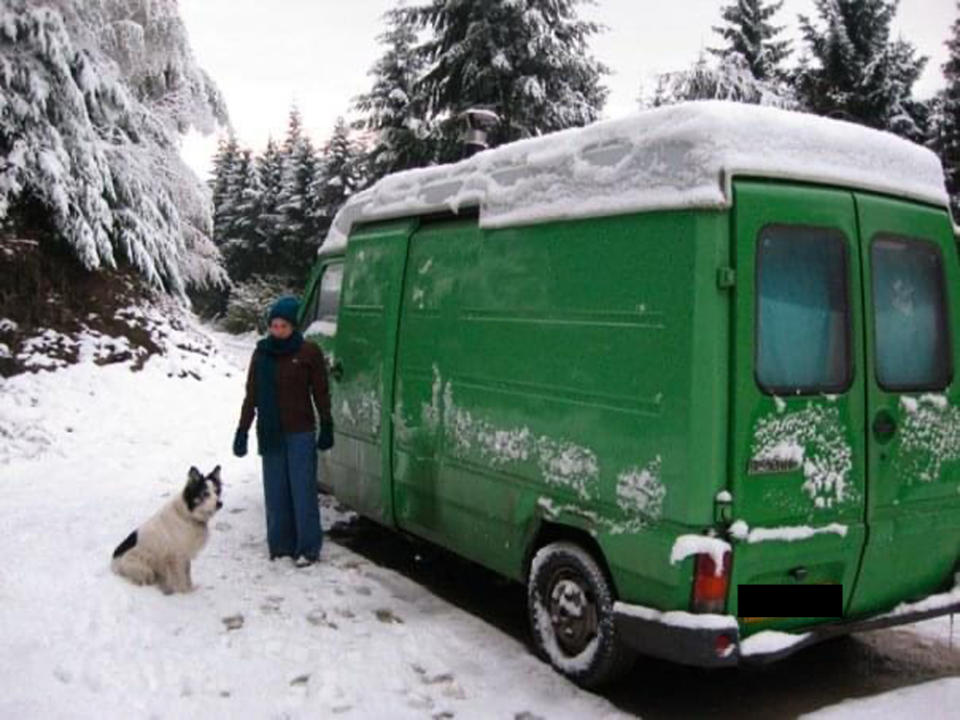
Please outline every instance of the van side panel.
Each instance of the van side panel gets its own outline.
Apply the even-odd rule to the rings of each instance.
[[[668,314],[685,337],[674,347],[662,349],[664,362],[680,365],[681,375],[671,377],[664,396],[671,406],[664,408],[663,432],[658,432],[655,422],[637,429],[638,437],[656,433],[664,468],[662,481],[665,491],[661,521],[625,533],[616,528],[601,532],[598,537],[622,600],[663,609],[689,609],[693,559],[671,565],[669,561],[675,539],[681,534],[699,534],[714,524],[714,498],[727,484],[730,384],[732,287],[720,287],[719,272],[730,264],[730,216],[728,212],[703,212],[640,217],[639,237],[633,240],[650,265],[637,275],[645,283],[648,274],[670,276],[678,291],[671,297],[664,296]],[[665,242],[671,253],[662,256],[650,248]],[[641,359],[658,350],[644,347]],[[623,480],[616,478],[614,490],[623,489]],[[656,383],[656,369],[647,381]]]
[[[716,287],[717,266],[726,260],[727,214],[698,212],[655,213],[484,231],[472,221],[447,221],[423,226],[412,238],[404,288],[398,356],[395,457],[395,500],[399,525],[512,577],[522,579],[527,545],[541,522],[567,524],[591,532],[601,545],[623,599],[679,606],[688,601],[690,576],[669,565],[670,548],[677,533],[712,524],[713,496],[724,480],[728,326],[726,294]]]

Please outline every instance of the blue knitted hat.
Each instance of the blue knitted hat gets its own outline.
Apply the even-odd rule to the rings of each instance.
[[[292,325],[296,325],[298,312],[300,303],[296,297],[290,296],[284,296],[275,301],[270,308],[268,316],[268,323],[276,318],[281,318],[288,321]]]

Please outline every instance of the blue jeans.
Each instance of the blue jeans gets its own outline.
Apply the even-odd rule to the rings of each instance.
[[[319,555],[322,543],[322,535],[316,481],[317,455],[314,432],[284,434],[284,449],[262,455],[262,459],[268,546],[271,557],[288,556],[294,557],[303,556],[315,560]]]

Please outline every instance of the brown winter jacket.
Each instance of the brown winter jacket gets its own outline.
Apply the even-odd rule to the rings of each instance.
[[[281,428],[284,433],[313,432],[316,428],[314,406],[322,424],[330,423],[331,416],[326,363],[321,350],[312,342],[305,342],[295,354],[276,357],[276,394],[280,417]],[[247,376],[245,398],[242,406],[239,429],[247,433],[254,419],[257,396],[255,370],[257,363],[255,350],[251,359]]]

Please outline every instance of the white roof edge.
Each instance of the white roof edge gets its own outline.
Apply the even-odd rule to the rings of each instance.
[[[738,176],[753,176],[839,186],[891,195],[949,208],[942,167],[935,153],[897,136],[855,124],[773,108],[718,101],[702,101],[661,108],[500,146],[453,164],[429,167],[392,174],[350,199],[337,215],[319,252],[329,254],[344,248],[353,223],[392,219],[479,206],[481,227],[492,228],[647,211],[692,208],[728,208],[732,202],[732,180]]]

